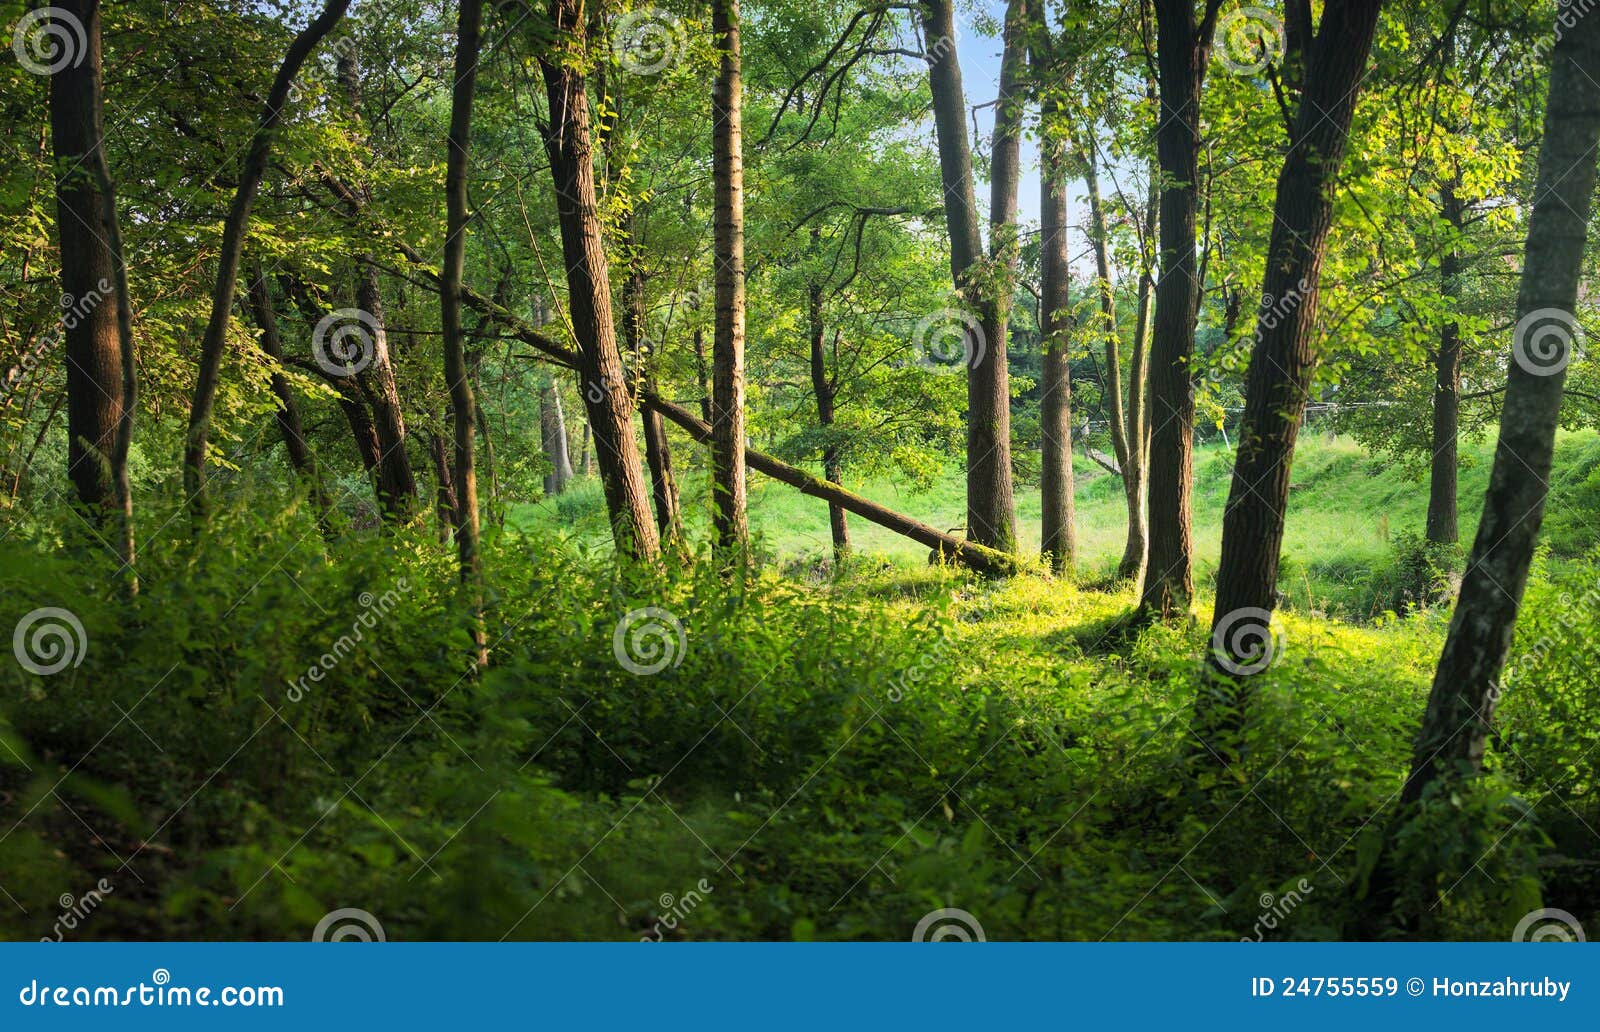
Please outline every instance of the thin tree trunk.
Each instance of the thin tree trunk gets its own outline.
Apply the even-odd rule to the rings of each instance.
[[[740,15],[739,0],[713,0],[712,29],[720,61],[712,96],[713,135],[715,291],[715,320],[712,353],[712,424],[714,432],[712,451],[715,540],[725,559],[741,562],[748,549],[745,461],[745,299],[743,167],[741,117],[742,105]]]
[[[1435,390],[1433,400],[1432,448],[1429,502],[1426,520],[1426,539],[1432,543],[1455,544],[1458,540],[1458,440],[1462,353],[1459,324],[1453,315],[1458,299],[1459,255],[1453,242],[1442,255],[1440,265],[1441,294],[1445,309],[1452,314],[1442,326],[1439,346],[1435,356]],[[1457,196],[1454,182],[1440,184],[1441,212],[1451,234],[1460,233],[1464,207]]]
[[[197,381],[191,408],[184,463],[185,490],[195,517],[204,518],[208,510],[205,477],[205,465],[211,419],[237,283],[240,258],[253,205],[265,170],[271,145],[296,75],[317,44],[341,20],[351,0],[328,0],[321,12],[291,43],[274,80],[243,161],[235,196],[224,224],[209,319],[202,342]]]
[[[1135,581],[1142,577],[1147,556],[1146,477],[1149,461],[1150,429],[1146,404],[1150,318],[1154,280],[1152,268],[1146,263],[1141,268],[1136,309],[1137,313],[1128,373],[1126,420],[1126,435],[1130,444],[1128,460],[1123,465],[1124,485],[1128,508],[1128,527],[1124,553],[1118,568],[1119,578]],[[1150,170],[1150,186],[1145,210],[1144,241],[1152,241],[1157,229],[1156,218],[1160,193],[1158,170],[1152,162]]]
[[[699,388],[701,415],[709,424],[711,420],[712,405],[709,369],[703,329],[696,328],[692,335],[694,353],[696,362],[697,382]]]
[[[553,497],[562,493],[573,476],[573,472],[567,449],[566,435],[559,391],[553,381],[540,391],[540,403],[541,450],[551,464],[551,472],[545,475],[543,485],[546,497]]]
[[[593,475],[592,456],[590,444],[591,440],[591,431],[586,418],[582,425],[582,437],[579,470],[581,476],[587,478]]]
[[[445,437],[429,431],[427,435],[435,479],[435,512],[438,525],[438,539],[441,544],[449,544],[452,529],[458,522],[457,508],[458,504],[451,471],[451,448]]]
[[[647,465],[651,476],[652,496],[659,536],[664,550],[673,551],[681,547],[683,534],[680,501],[672,466],[670,446],[660,413],[647,409],[642,413]],[[645,302],[645,276],[635,263],[638,251],[630,223],[627,230],[630,270],[625,286],[625,333],[627,346],[633,357],[641,381],[647,389],[654,390],[656,354],[646,352],[647,346],[644,337]]]
[[[921,17],[938,146],[953,281],[957,293],[978,307],[981,325],[991,322],[992,295],[971,281],[983,254],[966,117],[966,103],[956,46],[952,0],[921,0]],[[1008,552],[1016,549],[1010,461],[1009,392],[1004,352],[995,355],[984,329],[973,330],[969,325],[965,347],[968,367],[967,534],[973,541]],[[1011,77],[1001,88],[1016,91],[1022,47],[1015,37],[1013,12],[1007,8],[1007,37],[1012,39],[1002,63],[1002,80],[1009,65]],[[1010,145],[996,132],[996,156]],[[1010,177],[1003,163],[996,180]]]
[[[50,76],[50,113],[54,151],[59,175],[56,188],[63,299],[70,302],[63,319],[67,373],[68,471],[83,515],[94,527],[114,530],[129,592],[138,590],[133,570],[132,500],[126,465],[136,400],[129,301],[114,195],[103,147],[103,115],[101,31],[98,0],[76,0],[57,9],[59,19],[75,21],[82,31],[82,60],[67,63]]]
[[[569,293],[568,309],[579,346],[579,371],[614,538],[619,553],[652,562],[659,556],[659,539],[650,509],[631,418],[633,405],[618,349],[610,296],[609,271],[596,204],[590,117],[583,76],[575,70],[587,41],[580,0],[551,0],[551,18],[569,52],[553,52],[540,58],[551,116],[546,144],[556,191]]]
[[[1518,613],[1542,521],[1568,362],[1574,357],[1574,320],[1596,174],[1596,154],[1600,133],[1600,18],[1589,15],[1558,23],[1534,201],[1528,229],[1517,310],[1518,321],[1490,484],[1463,584],[1432,687],[1402,800],[1416,801],[1433,780],[1479,773]]]
[[[1141,590],[1141,608],[1165,618],[1187,612],[1193,595],[1192,503],[1194,401],[1190,376],[1200,289],[1196,259],[1201,94],[1220,0],[1207,0],[1204,16],[1196,22],[1194,0],[1155,0],[1159,105],[1156,141],[1162,187],[1159,220],[1161,274],[1155,288],[1155,311],[1149,370],[1149,413],[1151,436],[1148,474],[1149,552]]]
[[[262,350],[276,364],[270,379],[270,388],[278,403],[275,419],[283,439],[291,468],[306,481],[324,534],[330,533],[329,518],[331,503],[324,488],[315,455],[305,437],[299,403],[287,378],[281,371],[284,355],[276,312],[270,289],[260,262],[254,261],[249,271],[247,295],[255,322],[261,331],[260,343]]]
[[[1248,373],[1234,476],[1225,513],[1209,669],[1213,675],[1197,698],[1196,723],[1202,735],[1214,739],[1213,729],[1237,726],[1248,694],[1240,684],[1271,661],[1269,616],[1277,601],[1277,579],[1293,452],[1316,365],[1316,328],[1319,280],[1333,209],[1332,183],[1341,166],[1382,0],[1351,0],[1327,7],[1311,53],[1291,149],[1280,174],[1255,339]]]
[[[825,344],[826,330],[823,309],[823,289],[820,283],[812,282],[808,288],[809,370],[816,402],[819,424],[825,432],[833,425],[836,415],[836,386],[829,373]],[[851,551],[846,511],[836,503],[829,503],[829,518],[833,555],[836,563],[844,560]],[[842,486],[842,466],[838,447],[831,442],[824,446],[822,458],[825,478]],[[814,251],[820,239],[820,229],[813,228],[811,238]]]
[[[1054,574],[1072,573],[1076,555],[1073,472],[1071,446],[1070,362],[1067,349],[1070,305],[1066,177],[1063,141],[1049,134],[1060,114],[1055,103],[1047,100],[1043,120],[1041,187],[1041,277],[1040,322],[1044,348],[1041,411],[1041,552]]]

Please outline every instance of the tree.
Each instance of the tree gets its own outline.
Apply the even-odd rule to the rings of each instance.
[[[1197,723],[1204,729],[1238,721],[1244,695],[1234,678],[1247,677],[1257,657],[1251,653],[1272,633],[1267,626],[1277,598],[1277,580],[1293,453],[1319,356],[1316,326],[1320,272],[1333,215],[1333,182],[1342,162],[1381,7],[1381,0],[1355,0],[1327,8],[1311,48],[1289,152],[1279,175],[1260,311],[1247,376],[1234,475],[1225,514],[1209,669],[1215,677],[1197,699]],[[1283,299],[1288,299],[1293,310],[1282,316]]]
[[[1557,16],[1538,176],[1529,220],[1499,437],[1484,509],[1414,750],[1402,802],[1419,801],[1434,783],[1479,773],[1500,693],[1500,683],[1543,518],[1567,368],[1575,355],[1576,307],[1596,177],[1596,153],[1600,137],[1600,19],[1563,8]]]
[[[740,0],[713,0],[712,29],[719,58],[712,99],[715,207],[715,329],[712,352],[712,395],[714,524],[717,547],[737,560],[749,549],[746,511],[745,430],[745,339],[744,188],[741,106]]]

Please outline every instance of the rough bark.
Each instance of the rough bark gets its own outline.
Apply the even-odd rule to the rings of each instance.
[[[1317,363],[1316,325],[1320,271],[1333,214],[1333,181],[1340,170],[1382,0],[1351,0],[1328,7],[1312,48],[1291,149],[1278,178],[1273,225],[1249,370],[1233,480],[1225,514],[1209,670],[1231,676],[1211,677],[1197,700],[1197,725],[1203,730],[1238,723],[1247,697],[1248,675],[1258,668],[1252,650],[1271,634],[1265,624],[1277,602],[1277,577],[1294,448]]]
[[[1453,544],[1458,541],[1458,441],[1462,359],[1462,349],[1458,321],[1450,316],[1441,327],[1439,346],[1435,354],[1435,389],[1433,399],[1432,445],[1429,502],[1426,519],[1426,539],[1432,543]],[[1445,309],[1453,312],[1458,296],[1460,257],[1453,243],[1445,251],[1440,260],[1440,283]],[[1441,215],[1453,235],[1460,232],[1464,210],[1453,182],[1440,184]]]
[[[545,495],[551,497],[561,494],[573,476],[573,469],[569,458],[564,417],[559,390],[553,381],[540,391],[540,403],[541,450],[553,467],[545,476],[543,485]]]
[[[67,375],[68,471],[84,518],[96,528],[114,531],[129,590],[135,590],[131,492],[127,474],[127,454],[136,402],[130,311],[113,188],[103,148],[102,50],[98,0],[76,0],[57,8],[82,28],[83,60],[69,63],[50,76],[50,120],[58,174],[56,194],[63,299],[72,299],[62,323]]]
[[[953,281],[957,293],[979,312],[979,330],[968,329],[965,350],[968,363],[967,534],[975,543],[1013,552],[1016,540],[1010,456],[1009,388],[1003,341],[985,341],[994,295],[973,281],[983,250],[966,119],[966,103],[956,46],[952,0],[922,0],[921,15],[939,157]],[[1019,113],[1018,84],[1025,47],[1018,45],[1012,7],[1020,7],[1021,0],[1014,0],[1008,8],[1006,33],[1010,41],[1002,61],[1002,93],[1012,92],[1011,108]],[[1003,166],[993,178],[1002,183],[1011,176],[1004,166],[1007,145],[997,130],[995,151]],[[996,123],[1008,110],[1003,102]]]
[[[1518,323],[1489,488],[1461,591],[1435,677],[1402,800],[1415,801],[1436,780],[1480,772],[1516,620],[1543,517],[1566,374],[1574,350],[1541,318],[1574,311],[1577,301],[1600,142],[1600,17],[1592,13],[1558,24],[1534,202],[1528,228],[1517,309]],[[1570,331],[1574,324],[1569,314],[1554,321]]]
[[[202,341],[197,381],[191,406],[184,462],[185,489],[193,514],[203,519],[207,511],[205,466],[210,424],[236,289],[240,259],[254,203],[274,138],[296,74],[318,44],[343,16],[351,0],[329,0],[316,18],[292,41],[274,79],[241,165],[238,185],[224,225],[208,323]]]
[[[1041,553],[1054,573],[1069,573],[1073,568],[1076,550],[1071,442],[1070,365],[1067,351],[1070,303],[1066,179],[1063,142],[1047,135],[1041,142],[1041,282],[1040,319],[1044,348],[1041,411]],[[1052,113],[1046,112],[1047,131]]]
[[[823,307],[823,289],[820,283],[812,282],[808,287],[808,311],[809,369],[817,410],[819,426],[826,432],[833,424],[836,416],[836,384],[830,375],[825,344],[826,330]],[[851,550],[846,511],[835,503],[829,503],[830,531],[834,558],[836,562],[844,559]],[[825,478],[842,486],[842,465],[838,447],[830,442],[824,446],[822,458]],[[814,250],[820,238],[820,230],[813,228],[812,241]]]
[[[658,412],[646,408],[642,415],[647,464],[651,479],[652,497],[658,531],[663,549],[676,549],[682,544],[683,534],[680,500],[672,465],[670,446],[662,419]],[[650,390],[655,386],[654,368],[658,355],[647,353],[648,345],[644,337],[645,299],[645,277],[636,265],[631,268],[625,287],[625,335],[642,383]],[[629,246],[630,255],[637,255],[637,247]]]
[[[1197,21],[1194,0],[1155,0],[1159,107],[1156,137],[1161,186],[1159,221],[1159,277],[1155,289],[1155,311],[1149,370],[1149,417],[1151,425],[1148,478],[1148,555],[1141,592],[1141,607],[1164,618],[1187,612],[1193,595],[1192,495],[1194,402],[1191,373],[1200,287],[1196,255],[1201,94],[1219,3],[1207,0],[1205,15]]]
[[[487,643],[483,625],[479,518],[475,461],[476,403],[467,361],[461,318],[461,296],[468,216],[468,180],[473,106],[481,38],[482,0],[460,0],[450,122],[447,141],[446,189],[446,239],[440,276],[444,371],[450,397],[454,435],[455,533],[461,579],[471,594],[473,624],[471,631],[478,666],[487,663]]]
[[[736,561],[748,548],[745,460],[745,296],[743,168],[741,122],[742,102],[740,16],[739,0],[713,0],[712,29],[720,62],[712,96],[714,208],[715,314],[712,354],[712,425],[715,431],[712,452],[715,542],[720,550]]]
[[[561,31],[570,53],[552,50],[539,58],[551,115],[546,142],[556,194],[569,294],[568,309],[579,348],[579,373],[614,538],[619,553],[651,562],[659,556],[659,539],[651,512],[631,419],[633,403],[625,378],[612,313],[608,266],[596,204],[590,112],[582,75],[575,70],[583,51],[586,36],[580,0],[551,0],[551,20]]]

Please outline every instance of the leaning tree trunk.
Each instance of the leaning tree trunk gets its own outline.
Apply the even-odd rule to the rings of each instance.
[[[201,344],[198,377],[191,406],[184,462],[185,490],[195,516],[203,518],[209,509],[204,474],[211,419],[237,283],[240,258],[253,205],[266,168],[269,152],[297,73],[319,42],[342,18],[351,0],[328,0],[321,12],[291,43],[278,70],[245,153],[233,202],[225,221],[208,323]]]
[[[546,145],[555,187],[569,294],[568,309],[579,348],[579,373],[616,547],[621,554],[653,562],[659,555],[659,538],[651,513],[632,423],[633,403],[624,374],[612,312],[608,266],[596,204],[590,115],[583,77],[578,71],[587,38],[581,0],[551,0],[551,20],[561,31],[566,51],[554,50],[539,59],[549,104],[550,122]]]
[[[471,632],[477,666],[487,663],[487,641],[483,623],[482,578],[475,459],[476,406],[467,360],[461,320],[461,297],[468,213],[468,173],[476,73],[479,59],[482,7],[481,0],[460,0],[446,171],[446,238],[440,280],[445,376],[450,396],[454,434],[455,531],[461,579],[471,593],[472,621]]]
[[[1278,178],[1273,225],[1250,364],[1233,481],[1225,513],[1207,684],[1196,699],[1196,724],[1202,737],[1216,739],[1215,731],[1238,726],[1248,696],[1243,684],[1272,661],[1270,614],[1276,604],[1277,578],[1294,447],[1316,366],[1316,327],[1320,271],[1333,214],[1333,182],[1341,166],[1382,0],[1351,0],[1327,8],[1311,53],[1291,149]]]
[[[1142,266],[1136,306],[1136,319],[1128,373],[1126,420],[1126,435],[1130,445],[1128,461],[1123,464],[1124,487],[1129,513],[1125,550],[1118,567],[1118,577],[1137,581],[1143,574],[1147,553],[1148,527],[1145,509],[1146,478],[1149,461],[1150,431],[1146,405],[1148,362],[1147,351],[1154,280],[1152,267],[1147,263]],[[1152,163],[1150,171],[1150,187],[1145,210],[1144,241],[1149,241],[1156,233],[1156,215],[1160,196],[1159,173]]]
[[[324,535],[330,533],[329,519],[331,503],[324,486],[314,453],[306,439],[299,404],[287,377],[283,373],[284,355],[277,316],[270,288],[260,262],[256,260],[249,271],[247,294],[253,316],[261,332],[260,344],[263,352],[275,363],[270,380],[270,388],[278,403],[275,419],[284,442],[291,469],[307,483]]]
[[[1040,243],[1041,281],[1040,320],[1044,349],[1041,412],[1041,552],[1055,574],[1072,572],[1076,552],[1071,441],[1070,368],[1068,353],[1068,332],[1070,325],[1069,261],[1067,243],[1068,225],[1064,142],[1049,135],[1056,112],[1054,103],[1047,103],[1042,151]]]
[[[1462,354],[1459,323],[1453,315],[1459,296],[1460,257],[1453,238],[1461,231],[1463,207],[1453,182],[1441,184],[1440,193],[1442,215],[1452,239],[1442,255],[1440,265],[1441,294],[1444,306],[1451,314],[1441,328],[1439,346],[1435,356],[1435,389],[1433,401],[1432,448],[1429,501],[1426,519],[1426,537],[1429,542],[1454,545],[1458,540],[1458,441]]]
[[[1432,781],[1481,771],[1486,741],[1500,693],[1500,681],[1543,516],[1567,365],[1574,358],[1577,302],[1600,140],[1600,19],[1592,14],[1557,32],[1537,181],[1527,235],[1511,361],[1496,452],[1483,512],[1444,649],[1437,669],[1402,800],[1417,801]]]
[[[1156,144],[1162,186],[1159,220],[1160,275],[1155,288],[1155,311],[1149,373],[1149,417],[1151,424],[1148,478],[1148,556],[1141,593],[1141,607],[1164,618],[1187,612],[1193,595],[1192,489],[1194,405],[1191,372],[1200,288],[1196,255],[1201,92],[1214,34],[1216,4],[1208,0],[1206,17],[1197,23],[1193,0],[1156,0],[1159,111]]]
[[[676,550],[683,542],[683,532],[680,500],[672,465],[670,446],[660,412],[645,409],[642,419],[646,449],[646,461],[651,477],[652,497],[659,536],[664,550]],[[655,366],[660,357],[657,353],[646,353],[647,344],[644,338],[645,300],[645,278],[641,269],[633,264],[637,251],[630,224],[628,241],[631,267],[624,289],[626,342],[645,389],[655,388]]]
[[[979,309],[980,322],[986,322],[991,295],[973,282],[983,251],[966,118],[966,104],[958,56],[952,0],[922,0],[920,11],[938,147],[953,280],[956,292]],[[1016,548],[1011,474],[1007,372],[1003,354],[994,356],[981,330],[966,319],[964,350],[968,365],[967,534],[973,541],[1008,552]],[[1014,37],[1002,64],[1012,66],[1011,88],[1015,90],[1021,49]],[[1014,36],[1012,11],[1007,11],[1007,36]],[[997,132],[997,156],[1002,142]]]
[[[56,186],[62,293],[73,317],[63,319],[67,373],[68,473],[84,516],[96,528],[116,528],[117,548],[131,590],[135,590],[131,492],[127,472],[127,452],[136,402],[129,303],[115,202],[103,145],[102,51],[98,0],[77,0],[55,9],[54,17],[81,26],[83,53],[50,75],[50,113],[54,151],[59,175]]]
[[[713,89],[712,112],[714,125],[713,168],[714,189],[715,321],[712,354],[712,423],[714,434],[712,451],[715,539],[719,549],[735,559],[749,548],[746,510],[745,429],[745,296],[743,170],[741,128],[742,85],[739,0],[713,0],[712,27],[720,65]]]

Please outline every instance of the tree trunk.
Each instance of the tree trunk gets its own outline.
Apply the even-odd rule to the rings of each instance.
[[[953,280],[957,294],[977,308],[981,328],[993,323],[993,294],[970,281],[983,252],[966,119],[966,102],[957,52],[952,0],[922,0],[921,17],[938,147]],[[1003,341],[985,341],[987,330],[967,324],[965,347],[968,367],[967,534],[975,542],[1007,552],[1016,549],[1010,460],[1008,380]],[[1021,0],[1014,0],[1007,11],[1007,48],[1002,63],[1002,94],[1011,94],[1013,112],[1021,113],[1017,90],[1023,51],[1012,7],[1021,8]],[[997,191],[1009,178],[1014,199],[1015,181],[1006,165],[1014,143],[999,131],[1008,117],[1004,102],[996,121]]]
[[[1187,612],[1193,595],[1192,504],[1194,399],[1190,377],[1200,288],[1195,254],[1198,201],[1199,119],[1202,87],[1214,32],[1217,3],[1207,0],[1206,16],[1197,23],[1193,0],[1156,0],[1159,121],[1155,139],[1162,186],[1159,220],[1159,257],[1161,272],[1155,288],[1155,311],[1149,374],[1149,414],[1151,433],[1148,476],[1149,552],[1141,593],[1141,607],[1164,618]]]
[[[1076,553],[1071,439],[1070,364],[1067,351],[1070,307],[1066,174],[1063,141],[1050,135],[1052,122],[1058,117],[1057,105],[1047,101],[1041,144],[1041,280],[1040,321],[1044,347],[1041,410],[1041,553],[1055,574],[1072,572]]]
[[[1205,737],[1213,728],[1237,726],[1247,693],[1236,685],[1272,661],[1270,615],[1277,598],[1277,577],[1294,447],[1315,369],[1319,275],[1333,214],[1332,182],[1340,170],[1382,0],[1351,0],[1327,8],[1311,53],[1291,149],[1280,174],[1255,339],[1247,375],[1235,470],[1225,514],[1209,670],[1213,675],[1197,699],[1196,723]]]
[[[709,423],[711,419],[712,405],[709,370],[703,329],[696,328],[692,335],[694,353],[696,362],[697,380],[700,396],[701,417]]]
[[[712,112],[714,125],[713,174],[715,192],[714,239],[715,265],[715,321],[712,354],[712,424],[714,435],[712,450],[715,542],[726,558],[740,561],[748,548],[745,461],[745,302],[743,171],[741,125],[742,87],[739,0],[713,0],[712,27],[720,65],[713,89]]]
[[[471,593],[472,622],[471,633],[477,666],[487,664],[487,640],[484,628],[478,506],[475,461],[476,404],[468,367],[461,321],[461,295],[468,215],[468,177],[475,81],[479,61],[482,0],[460,0],[446,171],[446,240],[440,277],[445,376],[450,395],[454,434],[455,531],[461,579]]]
[[[539,59],[549,102],[550,126],[546,143],[556,192],[569,294],[569,311],[579,348],[579,372],[614,538],[619,553],[652,562],[659,556],[659,540],[650,509],[631,419],[633,406],[617,345],[611,302],[608,266],[596,204],[590,116],[582,75],[563,62],[578,63],[587,42],[581,0],[551,0],[551,16],[569,52],[553,52]]]
[[[1518,613],[1544,512],[1568,361],[1574,357],[1575,312],[1596,173],[1596,152],[1600,131],[1600,19],[1583,15],[1570,24],[1558,22],[1536,188],[1528,229],[1517,310],[1518,318],[1498,441],[1483,512],[1444,649],[1439,662],[1402,800],[1416,801],[1433,780],[1479,773]]]
[[[582,438],[579,468],[579,474],[585,478],[593,476],[592,455],[590,445],[591,431],[586,418],[582,425]]]
[[[540,391],[540,413],[541,449],[551,464],[553,470],[544,477],[544,492],[547,497],[553,497],[562,493],[574,475],[569,456],[559,390],[553,381]]]
[[[445,437],[431,431],[427,434],[430,456],[435,474],[435,512],[438,525],[438,539],[441,544],[449,544],[452,529],[459,520],[457,513],[457,499],[451,473],[451,449]]]
[[[130,592],[138,589],[133,574],[132,500],[127,471],[127,454],[136,403],[130,310],[114,195],[103,147],[102,51],[98,0],[76,0],[57,9],[59,19],[76,22],[82,31],[83,53],[50,75],[50,115],[55,158],[59,172],[56,189],[63,300],[69,303],[62,322],[67,367],[68,469],[81,512],[93,527],[116,530],[117,546]]]
[[[660,413],[646,409],[642,416],[646,449],[646,462],[651,476],[652,496],[659,536],[664,549],[675,550],[681,545],[683,533],[679,495],[672,467],[670,446]],[[655,385],[655,364],[659,356],[648,352],[648,345],[644,338],[645,300],[645,277],[636,263],[637,248],[630,225],[627,231],[630,271],[625,286],[625,332],[628,349],[634,357],[635,367],[644,386],[653,390]]]
[[[270,378],[270,388],[278,403],[275,419],[283,439],[291,468],[307,482],[324,534],[329,530],[328,520],[331,504],[324,487],[314,453],[305,438],[299,403],[287,378],[281,371],[284,355],[276,312],[268,282],[260,262],[256,260],[249,271],[247,295],[255,321],[261,332],[260,344],[263,352],[276,364]]]
[[[1443,306],[1451,314],[1441,328],[1439,348],[1435,356],[1435,389],[1433,411],[1432,452],[1429,502],[1426,520],[1426,537],[1429,542],[1454,545],[1459,539],[1457,507],[1458,439],[1462,357],[1459,324],[1453,315],[1458,298],[1459,255],[1453,242],[1441,256],[1440,273]],[[1441,211],[1450,233],[1458,234],[1462,226],[1463,206],[1456,193],[1454,182],[1441,184]]]
[[[823,304],[823,288],[821,283],[813,282],[808,285],[808,329],[810,349],[809,370],[817,408],[819,424],[826,433],[835,421],[836,385],[829,373],[825,344],[826,332]],[[836,563],[843,561],[851,549],[846,511],[835,503],[829,503],[829,517],[833,554]],[[842,486],[842,466],[838,447],[830,441],[824,446],[822,458],[825,478]],[[817,251],[820,240],[820,228],[812,227],[811,240],[813,255]]]
[[[237,282],[240,257],[253,205],[265,170],[273,139],[296,75],[317,44],[341,20],[351,0],[328,0],[321,12],[291,43],[274,80],[243,160],[235,196],[225,221],[208,323],[202,340],[197,382],[191,407],[184,463],[185,490],[195,517],[204,518],[208,510],[205,479],[205,465],[211,419]]]
[[[1137,581],[1143,576],[1148,546],[1145,488],[1149,462],[1150,430],[1146,400],[1148,365],[1147,347],[1149,339],[1151,306],[1154,283],[1153,269],[1147,263],[1141,267],[1136,309],[1137,313],[1128,373],[1126,420],[1126,437],[1130,443],[1128,460],[1123,467],[1124,486],[1128,509],[1128,527],[1124,553],[1118,567],[1118,578]],[[1157,230],[1156,219],[1160,193],[1159,171],[1152,162],[1150,170],[1150,186],[1145,209],[1144,240],[1151,241]]]

